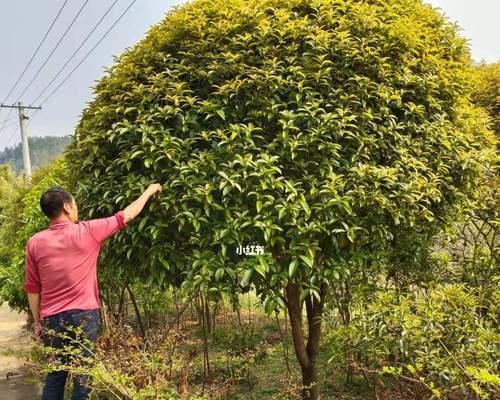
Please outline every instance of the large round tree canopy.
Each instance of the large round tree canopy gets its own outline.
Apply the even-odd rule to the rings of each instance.
[[[431,7],[415,0],[196,0],[173,11],[138,44],[121,55],[95,88],[95,98],[84,111],[76,132],[77,140],[67,156],[79,185],[78,197],[86,217],[103,216],[122,208],[137,197],[149,182],[164,182],[164,191],[143,216],[112,241],[112,258],[119,265],[135,265],[132,271],[162,279],[192,274],[194,281],[236,279],[258,283],[260,279],[271,285],[290,278],[311,283],[338,276],[335,262],[370,253],[394,240],[398,232],[426,232],[442,222],[462,199],[473,191],[481,171],[482,149],[488,137],[476,110],[469,105],[471,60],[466,42],[457,35],[456,28]],[[264,245],[264,257],[244,257],[234,254],[237,246]]]

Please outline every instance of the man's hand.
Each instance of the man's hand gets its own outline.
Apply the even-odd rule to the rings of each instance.
[[[141,196],[136,200],[124,209],[124,218],[126,224],[133,219],[141,212],[149,198],[158,193],[162,191],[162,185],[157,183],[155,184],[151,184]]]
[[[146,192],[150,194],[151,196],[162,191],[162,185],[157,183],[156,184],[152,184],[147,188]]]
[[[40,300],[40,293],[32,293],[28,292],[27,295],[30,308],[33,317],[34,323],[34,327],[33,325],[34,330],[33,335],[35,340],[36,340],[40,337],[41,331],[41,327],[39,318]]]
[[[33,329],[34,329],[33,332],[34,339],[37,340],[41,338],[41,334],[42,330],[41,323],[39,322],[34,322]]]

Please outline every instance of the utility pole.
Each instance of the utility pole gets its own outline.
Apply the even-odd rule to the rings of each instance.
[[[0,108],[17,108],[19,116],[22,150],[23,160],[24,174],[27,181],[31,181],[31,165],[29,148],[28,135],[27,127],[26,122],[29,118],[23,111],[28,109],[33,110],[40,110],[42,107],[27,106],[23,106],[21,102],[18,102],[17,105],[6,105],[0,104]]]

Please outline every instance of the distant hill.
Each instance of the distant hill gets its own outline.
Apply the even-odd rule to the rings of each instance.
[[[43,137],[30,137],[29,140],[30,154],[32,169],[48,164],[55,158],[62,153],[66,146],[70,144],[72,139],[68,136],[61,137],[49,136]],[[0,152],[0,164],[10,164],[14,171],[20,173],[23,169],[23,165],[21,143],[14,147],[8,147],[1,151]]]

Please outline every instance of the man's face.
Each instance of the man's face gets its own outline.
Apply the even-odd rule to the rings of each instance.
[[[65,213],[71,221],[75,223],[78,222],[78,207],[73,197],[71,203],[65,203],[64,206],[64,211]]]

